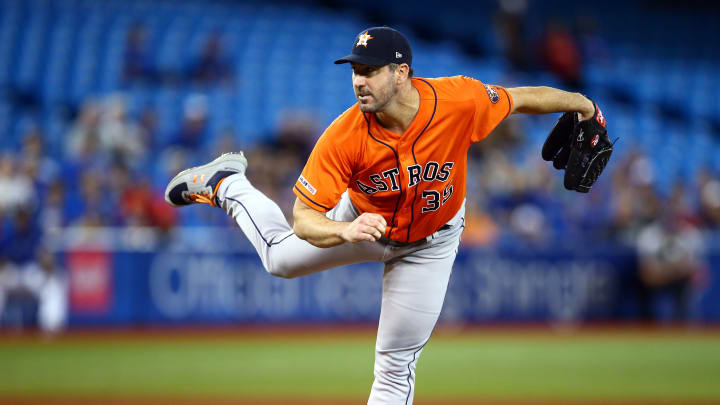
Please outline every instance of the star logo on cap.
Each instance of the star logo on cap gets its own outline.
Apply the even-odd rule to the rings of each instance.
[[[358,37],[358,41],[356,45],[356,47],[361,46],[367,47],[367,42],[375,37],[370,36],[367,31],[366,31]]]

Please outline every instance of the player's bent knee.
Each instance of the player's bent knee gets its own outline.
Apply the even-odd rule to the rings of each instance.
[[[273,276],[281,278],[290,279],[297,277],[296,275],[295,275],[286,268],[278,267],[279,266],[274,266],[267,269],[266,269],[269,274]]]
[[[273,276],[282,278],[289,279],[295,278],[302,274],[302,266],[290,261],[286,260],[281,260],[283,261],[274,262],[267,265],[266,269],[269,274]]]

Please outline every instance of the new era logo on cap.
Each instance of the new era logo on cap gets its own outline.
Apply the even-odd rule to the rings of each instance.
[[[389,27],[373,27],[362,31],[356,37],[350,54],[342,58],[335,61],[336,64],[347,63],[356,63],[374,66],[383,66],[391,63],[395,63],[399,64],[404,63],[411,65],[412,61],[412,52],[408,41],[404,35],[398,31]]]

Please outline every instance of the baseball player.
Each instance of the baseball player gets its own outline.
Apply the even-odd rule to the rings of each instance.
[[[238,224],[257,251],[267,271],[274,276],[292,278],[358,262],[376,261],[384,263],[382,304],[377,335],[373,383],[367,404],[412,404],[417,361],[438,319],[464,225],[468,147],[488,135],[503,119],[514,113],[578,112],[580,122],[597,116],[595,105],[584,96],[546,87],[505,88],[486,84],[469,77],[413,78],[411,46],[401,33],[385,26],[365,29],[353,39],[351,54],[334,62],[352,64],[352,84],[357,100],[322,133],[295,185],[294,225],[290,226],[276,204],[256,189],[245,176],[247,162],[242,152],[224,154],[208,164],[180,172],[166,187],[166,202],[175,207],[201,202],[224,209]]]

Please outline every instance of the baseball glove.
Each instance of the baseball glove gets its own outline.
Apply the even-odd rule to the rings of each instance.
[[[610,141],[607,133],[605,117],[594,101],[595,110],[593,118],[578,122],[578,115],[574,112],[566,112],[560,117],[548,136],[542,148],[542,156],[544,160],[553,162],[553,166],[559,170],[565,170],[564,185],[566,189],[584,193],[589,192],[592,186],[603,171],[612,153],[615,142]]]

